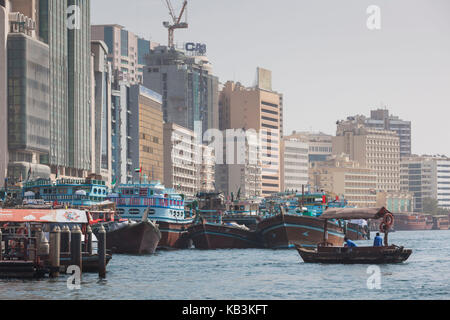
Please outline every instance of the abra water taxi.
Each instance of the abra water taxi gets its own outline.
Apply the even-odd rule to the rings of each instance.
[[[306,248],[300,244],[296,244],[297,249],[304,262],[309,263],[351,264],[371,264],[400,263],[407,260],[411,254],[412,250],[397,246],[388,244],[388,232],[394,221],[394,216],[387,209],[383,208],[342,208],[340,209],[336,208],[327,210],[318,218],[323,224],[323,241],[318,244],[316,249]],[[380,231],[384,232],[384,246],[342,247],[341,245],[337,246],[329,240],[328,221],[331,219],[382,219],[380,226]]]

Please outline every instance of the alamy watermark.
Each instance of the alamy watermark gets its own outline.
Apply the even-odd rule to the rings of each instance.
[[[81,288],[81,271],[79,266],[75,265],[71,265],[67,268],[66,273],[71,275],[68,278],[66,283],[69,290],[80,290]]]
[[[69,30],[80,30],[81,28],[81,10],[79,6],[75,5],[72,5],[66,8],[66,25]]]
[[[366,13],[370,16],[368,16],[366,24],[368,29],[371,30],[380,30],[381,28],[381,9],[379,6],[375,5],[371,5],[367,8]]]
[[[378,289],[377,290],[381,289],[381,270],[379,266],[375,265],[371,265],[367,268],[366,273],[370,275],[366,281],[367,287],[370,290]]]

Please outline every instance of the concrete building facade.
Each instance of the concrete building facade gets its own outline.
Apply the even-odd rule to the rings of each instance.
[[[359,162],[361,166],[374,170],[377,174],[377,191],[386,191],[391,192],[400,190],[400,144],[398,135],[395,132],[368,128],[363,125],[354,126],[351,122],[348,126],[342,125],[338,125],[337,136],[333,138],[333,155],[338,155],[344,153],[350,156],[350,159]]]
[[[332,154],[332,136],[321,132],[298,132],[294,131],[291,136],[296,138],[308,144],[309,152],[308,151],[309,157],[309,162],[324,161],[328,159]]]
[[[400,145],[400,157],[407,157],[411,155],[411,121],[406,121],[401,119],[397,116],[391,115],[387,109],[377,109],[371,111],[370,117],[359,115],[348,117],[345,121],[341,121],[337,126],[347,126],[351,125],[355,126],[362,125],[366,127],[378,130],[395,131],[399,137]]]
[[[106,182],[109,187],[112,181],[112,115],[111,98],[112,100],[111,87],[112,74],[111,65],[107,59],[108,49],[105,43],[101,41],[91,41],[92,64],[92,105],[90,119],[91,117],[91,163],[92,165],[91,172],[102,176],[102,180]]]
[[[112,184],[125,184],[132,183],[134,171],[131,153],[131,145],[133,144],[131,130],[132,125],[131,118],[130,91],[130,85],[126,82],[116,80],[113,82],[111,91],[112,101],[111,105],[112,109]]]
[[[201,155],[203,149],[193,131],[173,123],[164,123],[164,179],[166,187],[174,189],[185,196],[194,197],[199,190],[200,172],[200,168],[202,164]]]
[[[194,131],[201,123],[202,133],[211,128],[218,128],[218,78],[212,74],[212,69],[211,64],[206,56],[190,56],[186,53],[177,49],[164,46],[159,46],[150,51],[144,71],[144,85],[152,90],[157,92],[163,96],[163,103],[164,121],[168,123],[174,123]]]
[[[9,27],[9,23],[8,19],[9,13],[9,1],[0,1],[0,188],[4,187],[5,179],[7,176],[8,154],[8,143],[7,139],[8,135],[7,126],[7,109],[8,111],[7,102],[7,38]]]
[[[157,44],[140,37],[133,33],[127,30],[122,26],[113,24],[111,25],[92,25],[92,39],[105,42],[109,50],[108,59],[111,63],[113,69],[118,80],[125,81],[133,85],[138,83],[143,84],[143,72],[146,62],[145,60],[152,47],[156,46]]]
[[[405,192],[409,192],[413,194],[414,198],[414,212],[423,212],[424,208],[423,204],[425,199],[437,199],[439,207],[450,208],[450,159],[446,157],[436,156],[412,156],[401,160],[401,190]]]
[[[303,141],[294,136],[285,136],[281,142],[281,179],[282,191],[293,190],[302,190],[302,186],[308,185],[309,176],[308,172],[309,168],[309,144]]]
[[[309,175],[310,184],[314,190],[318,191],[322,190],[326,192],[346,199],[350,206],[363,207],[375,207],[377,203],[377,174],[374,170],[367,167],[361,166],[359,162],[350,159],[349,155],[341,154],[332,156],[328,160],[315,162],[311,163],[311,167]]]
[[[220,129],[232,129],[255,130],[259,135],[258,141],[261,154],[262,170],[261,174],[262,196],[267,196],[281,191],[281,179],[280,150],[281,140],[283,136],[283,96],[276,92],[272,91],[271,84],[271,73],[259,68],[257,86],[249,88],[245,87],[240,84],[229,81],[225,84],[220,94]]]
[[[39,178],[49,178],[51,169],[45,164],[50,150],[50,135],[48,129],[50,125],[49,90],[49,46],[35,38],[36,21],[18,12],[9,13],[10,31],[8,37],[8,69],[7,73],[8,79],[8,148],[9,152],[8,177],[11,183]]]

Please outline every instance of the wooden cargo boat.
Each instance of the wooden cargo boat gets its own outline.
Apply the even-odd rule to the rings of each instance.
[[[284,214],[282,209],[282,213],[265,219],[258,224],[257,229],[263,239],[265,248],[278,249],[284,249],[294,247],[295,244],[299,244],[304,247],[315,247],[321,241],[324,228],[323,221],[311,216]],[[329,232],[329,241],[334,245],[342,245],[344,237],[344,229],[334,222],[328,221],[327,225]]]
[[[188,228],[193,224],[194,220],[189,211],[185,210],[185,201],[184,197],[173,189],[167,188],[156,180],[150,183],[130,184],[125,184],[118,186],[118,193],[109,196],[110,200],[116,204],[117,210],[121,218],[137,221],[143,219],[146,209],[149,209],[148,215],[148,219],[159,226],[160,238],[157,245],[157,249],[183,249],[191,247],[191,241],[188,235]]]
[[[383,207],[381,208],[362,208],[328,209],[319,219],[323,220],[324,226],[323,241],[319,243],[316,249],[305,248],[300,245],[296,244],[298,252],[305,263],[353,264],[371,264],[400,263],[406,261],[412,253],[412,249],[407,249],[393,245],[388,245],[388,232],[394,221],[393,215]],[[380,225],[380,229],[385,233],[384,246],[374,247],[337,247],[328,241],[327,221],[331,219],[379,219],[383,219]]]
[[[215,224],[204,221],[203,222],[190,227],[189,230],[189,234],[194,244],[196,249],[235,249],[258,248],[262,248],[262,243],[259,239],[257,233],[242,225],[239,225],[235,223]]]
[[[448,230],[449,228],[449,216],[445,215],[440,215],[438,216],[434,216],[433,219],[433,230]]]
[[[396,214],[395,218],[394,227],[396,231],[403,231],[422,230],[426,230],[427,228],[427,220],[423,214],[415,213],[413,214]]]

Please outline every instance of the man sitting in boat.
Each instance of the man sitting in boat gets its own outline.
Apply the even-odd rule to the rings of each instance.
[[[373,246],[375,247],[379,247],[383,246],[383,241],[382,237],[381,237],[379,232],[377,232],[376,235],[375,239],[374,237],[374,242]]]
[[[344,247],[357,247],[357,245],[352,241],[346,237],[344,237],[344,243],[345,241]]]

